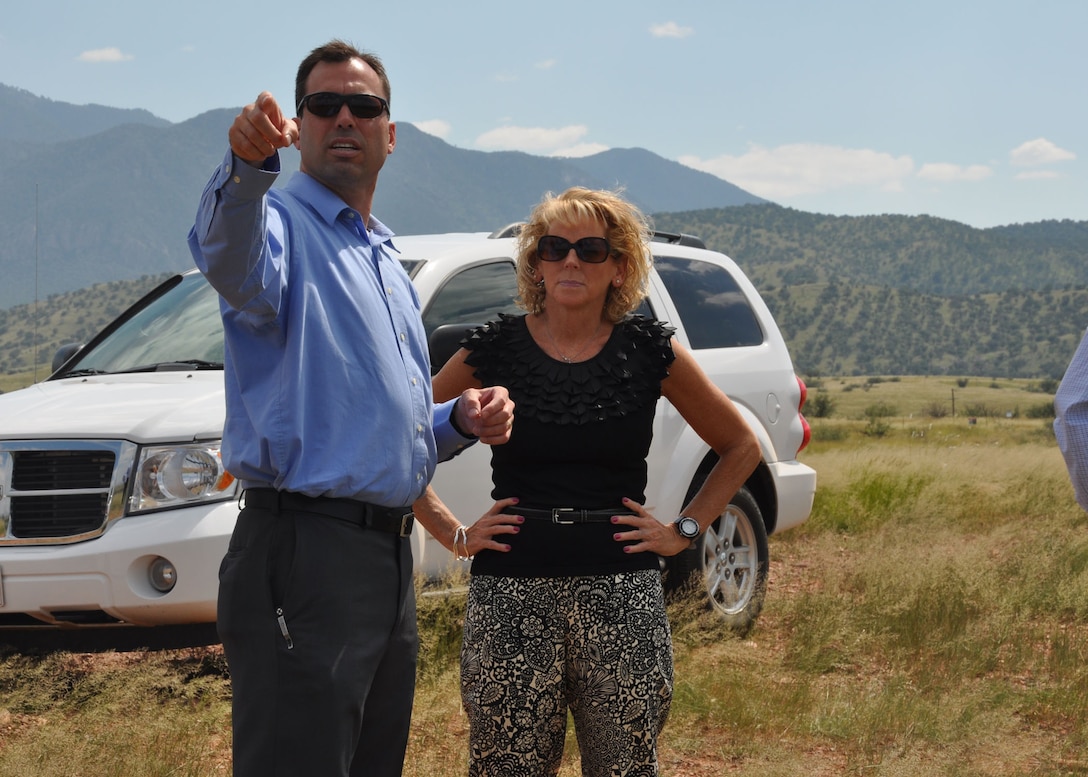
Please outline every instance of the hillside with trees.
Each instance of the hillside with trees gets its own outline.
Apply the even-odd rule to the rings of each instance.
[[[981,230],[935,218],[894,216],[830,217],[765,204],[655,215],[657,228],[701,235],[710,247],[732,256],[758,287],[786,338],[798,372],[803,375],[938,375],[1046,379],[1060,378],[1088,321],[1088,222],[1049,222]],[[45,376],[55,349],[66,342],[84,341],[162,277],[148,275],[136,281],[99,284],[83,290],[53,295],[36,306],[22,305],[0,311],[0,375],[31,372],[37,351],[39,379]]]
[[[726,253],[741,265],[760,289],[828,282],[887,287],[945,296],[1024,290],[1062,289],[1088,285],[1088,221],[1051,221],[978,230],[958,222],[926,216],[830,216],[804,212],[771,204],[764,204],[655,215],[655,224],[659,229],[700,235],[710,248]]]
[[[700,235],[709,247],[732,256],[757,286],[782,329],[799,373],[831,375],[969,375],[1034,378],[1060,378],[1088,322],[1088,222],[1052,221],[980,230],[940,218],[890,215],[855,217],[825,216],[768,204],[655,215],[657,229]]]

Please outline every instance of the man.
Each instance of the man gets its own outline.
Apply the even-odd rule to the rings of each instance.
[[[1055,397],[1055,415],[1054,430],[1070,476],[1078,503],[1088,511],[1088,332],[1086,332],[1074,356],[1065,373]]]
[[[290,119],[267,91],[237,116],[229,130],[230,151],[206,188],[189,241],[194,260],[220,295],[227,353],[225,375],[227,410],[223,449],[225,464],[245,488],[239,519],[220,570],[218,622],[233,685],[234,772],[239,777],[401,775],[414,689],[417,643],[410,540],[412,502],[424,491],[436,463],[474,440],[498,444],[508,440],[513,408],[505,389],[467,391],[454,401],[433,408],[426,343],[416,293],[397,259],[391,232],[370,213],[379,173],[397,138],[389,113],[390,86],[381,61],[338,40],[315,49],[299,66],[296,83],[297,118]],[[278,150],[294,144],[301,152],[300,172],[281,190],[269,190],[280,168]]]

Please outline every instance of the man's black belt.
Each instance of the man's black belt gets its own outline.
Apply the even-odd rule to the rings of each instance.
[[[533,508],[521,508],[517,506],[506,508],[505,512],[512,514],[521,515],[528,519],[545,519],[557,524],[569,524],[610,522],[613,515],[632,514],[628,511],[623,509],[606,510],[596,509],[562,508],[539,509]]]
[[[298,493],[267,488],[249,488],[244,493],[244,505],[272,511],[286,510],[318,514],[353,523],[373,530],[392,533],[405,538],[412,533],[414,517],[411,507],[387,507],[345,498],[313,497]]]

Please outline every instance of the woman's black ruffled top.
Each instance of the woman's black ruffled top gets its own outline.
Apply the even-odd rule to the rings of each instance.
[[[471,352],[466,359],[483,385],[505,385],[515,404],[513,429],[508,444],[492,447],[493,498],[519,497],[519,506],[541,508],[564,507],[622,510],[622,497],[645,502],[646,464],[656,406],[674,356],[670,340],[675,330],[656,320],[632,315],[616,326],[602,351],[588,361],[569,363],[549,357],[532,338],[524,316],[501,315],[499,319],[473,331],[461,342]],[[559,526],[538,520],[526,520],[509,553],[485,553],[478,556],[472,572],[529,576],[552,574],[600,574],[635,568],[658,568],[654,554],[622,554],[622,545],[611,538],[617,527],[607,523]]]

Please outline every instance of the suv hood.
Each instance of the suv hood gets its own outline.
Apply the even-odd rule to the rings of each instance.
[[[140,443],[217,439],[221,437],[225,415],[222,371],[177,371],[173,372],[106,375],[46,381],[18,391],[0,395],[0,437],[7,439],[93,438],[98,439],[125,439]]]

